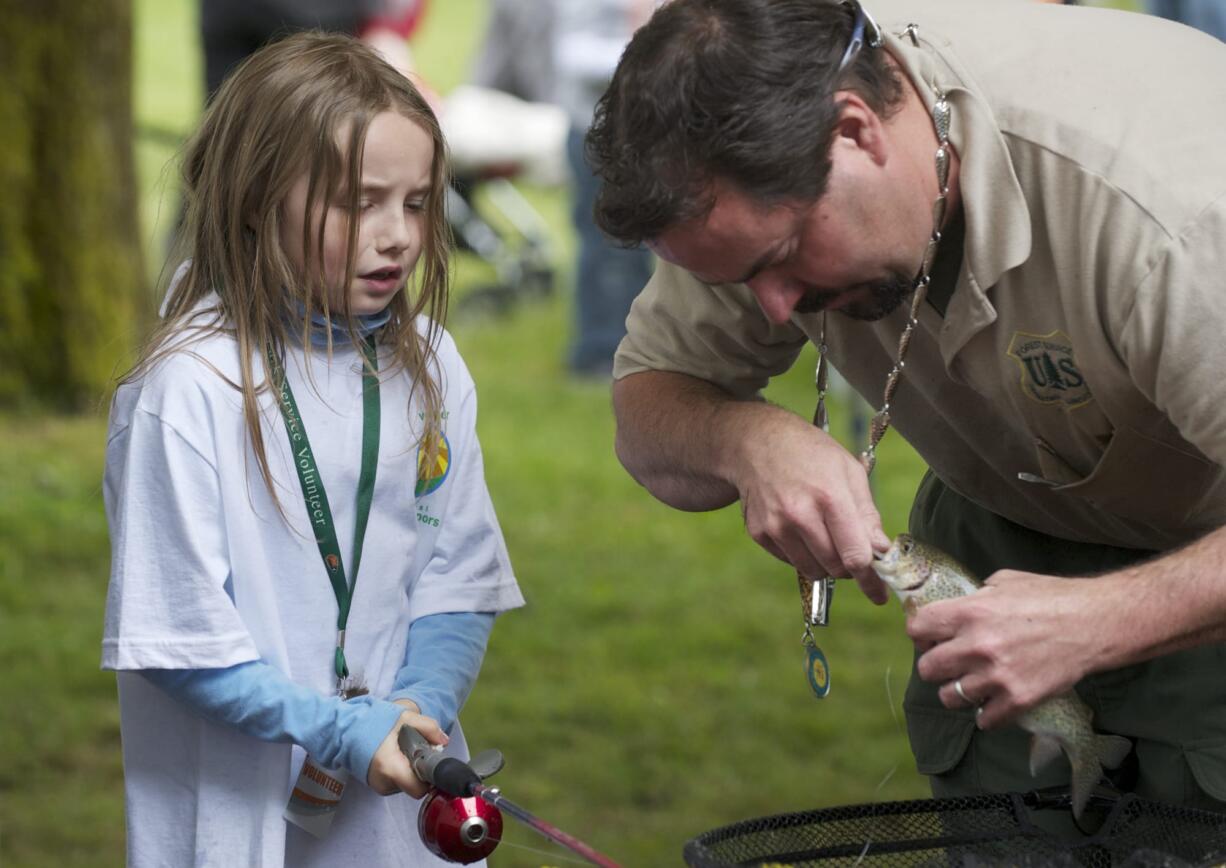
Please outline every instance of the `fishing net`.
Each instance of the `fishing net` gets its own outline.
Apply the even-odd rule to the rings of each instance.
[[[732,866],[863,866],[958,866],[962,868],[1065,866],[1069,868],[1177,868],[1226,864],[1226,815],[1142,800],[1130,795],[1093,797],[1079,824],[1089,835],[1073,826],[1068,797],[1028,793],[886,803],[840,807],[748,820],[708,832],[686,843],[684,857],[689,868],[728,868]]]

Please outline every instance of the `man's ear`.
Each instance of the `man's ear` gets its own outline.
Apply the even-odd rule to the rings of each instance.
[[[833,148],[845,147],[859,151],[879,166],[884,165],[887,159],[887,141],[883,122],[878,114],[853,90],[837,91],[834,98],[839,108],[839,115],[834,128]]]

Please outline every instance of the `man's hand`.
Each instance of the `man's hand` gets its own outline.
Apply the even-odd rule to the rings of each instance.
[[[718,509],[740,498],[748,532],[760,545],[810,578],[854,576],[871,600],[880,604],[888,598],[885,587],[870,567],[873,550],[889,548],[862,465],[832,438],[794,413],[763,402],[737,400],[710,382],[671,372],[650,371],[630,375],[614,383],[613,395],[618,424],[617,453],[625,468],[656,497],[675,508],[696,511]]]
[[[734,481],[739,491],[746,527],[751,537],[770,553],[791,565],[808,578],[854,576],[867,597],[880,606],[888,599],[887,589],[871,568],[873,552],[887,549],[890,543],[881,526],[880,516],[874,504],[866,472],[859,461],[825,432],[788,413],[763,420],[753,457],[747,456],[739,463]]]
[[[907,622],[907,632],[924,652],[917,664],[921,679],[942,685],[938,694],[945,707],[967,707],[953,686],[959,680],[965,695],[984,707],[976,721],[984,730],[1004,724],[1043,700],[1066,691],[1087,674],[1100,668],[1103,652],[1118,643],[1118,607],[1113,604],[1128,580],[1117,576],[1094,579],[1060,578],[1007,570],[996,572],[980,592],[964,597],[931,603],[918,609]]]
[[[918,662],[918,673],[923,680],[942,684],[938,695],[948,708],[967,707],[953,685],[959,680],[966,696],[984,708],[977,721],[985,729],[1002,725],[1045,699],[1068,690],[1086,674],[1115,669],[1195,646],[1226,641],[1226,583],[1222,566],[1226,561],[1226,528],[1220,528],[1192,544],[1151,561],[1093,578],[1059,578],[1009,570],[997,571],[978,594],[924,605],[908,620],[907,631],[923,653]]]
[[[402,715],[376,751],[371,761],[367,777],[367,785],[380,795],[390,795],[401,791],[415,798],[420,798],[428,791],[428,785],[417,778],[408,759],[399,749],[398,736],[401,726],[409,726],[421,733],[431,744],[446,745],[449,739],[433,719],[420,714],[417,705],[409,700],[396,700],[397,704],[404,706],[407,710]]]

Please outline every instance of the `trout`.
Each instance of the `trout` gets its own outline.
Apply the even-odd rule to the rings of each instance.
[[[1101,779],[1103,767],[1116,768],[1131,749],[1131,741],[1120,736],[1095,733],[1092,728],[1092,710],[1073,690],[1044,701],[1020,715],[1016,723],[1031,734],[1030,771],[1033,776],[1063,750],[1071,766],[1071,797],[1074,816],[1079,820],[1094,787]],[[931,602],[965,596],[976,592],[983,586],[966,568],[949,555],[906,534],[900,534],[884,554],[874,556],[873,569],[899,598],[908,614]]]

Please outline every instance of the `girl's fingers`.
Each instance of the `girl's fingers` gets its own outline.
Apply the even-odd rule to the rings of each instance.
[[[401,714],[400,723],[414,729],[433,745],[445,745],[449,742],[449,738],[434,719],[425,716],[418,713],[406,712]]]

